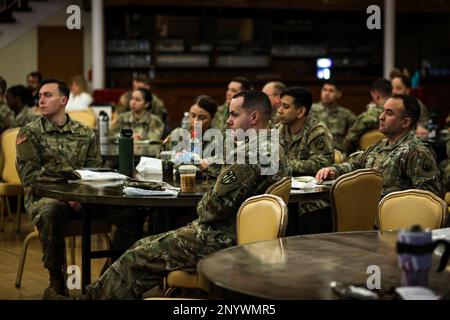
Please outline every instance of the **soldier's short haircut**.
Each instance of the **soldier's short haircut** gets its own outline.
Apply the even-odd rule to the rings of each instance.
[[[32,71],[34,72],[30,72],[27,76],[27,78],[30,77],[37,78],[37,79],[40,83],[43,79],[43,76],[41,72],[37,71]]]
[[[70,91],[67,85],[64,81],[52,78],[48,78],[46,79],[45,79],[40,82],[39,90],[39,92],[42,87],[43,86],[47,84],[53,84],[53,83],[58,85],[58,89],[61,95],[65,96],[69,99]]]
[[[286,85],[279,81],[273,81],[269,82],[265,85],[269,84],[273,86],[273,87],[276,92],[276,94],[280,95],[282,91],[283,92],[287,88]]]
[[[0,77],[0,95],[4,95],[5,91],[6,93],[7,84],[6,80],[2,77]]]
[[[409,79],[406,75],[402,74],[398,74],[400,75],[395,75],[392,79],[397,78],[401,79],[402,83],[404,84],[406,88],[411,88],[411,83]]]
[[[242,108],[248,110],[255,110],[261,113],[265,121],[268,122],[271,118],[271,111],[272,109],[270,101],[267,95],[260,91],[251,90],[247,91],[241,91],[237,93],[233,96],[233,100],[240,97],[243,97],[243,101]]]
[[[290,87],[281,93],[281,97],[285,96],[286,95],[290,96],[294,98],[293,102],[296,109],[303,107],[305,107],[307,116],[311,108],[312,102],[312,96],[311,92],[307,89],[303,87]]]
[[[196,97],[194,101],[194,103],[206,111],[211,115],[211,118],[213,118],[217,110],[217,103],[210,97],[205,95],[201,95],[197,97]]]
[[[341,91],[341,87],[338,83],[333,80],[326,80],[322,82],[322,89],[323,87],[323,86],[328,85],[333,86],[335,87],[337,91]]]
[[[27,103],[32,99],[32,95],[30,90],[24,86],[22,85],[14,85],[16,86],[9,87],[6,93],[11,95],[14,97],[19,97],[22,102],[22,103],[26,104]]]
[[[237,82],[241,84],[241,91],[246,91],[253,90],[252,84],[251,83],[247,78],[243,77],[235,77],[229,82]]]
[[[390,98],[395,99],[401,99],[403,102],[404,109],[403,114],[404,117],[410,117],[412,120],[412,127],[413,129],[416,125],[420,116],[420,105],[417,99],[409,95],[403,94],[395,94]]]
[[[378,79],[373,82],[372,83],[370,87],[370,91],[377,91],[381,96],[386,97],[390,97],[392,93],[392,86],[390,81],[386,79],[382,78],[381,78],[379,79]]]
[[[139,82],[142,83],[149,85],[150,85],[150,81],[149,77],[145,74],[140,73],[133,76],[133,81]]]

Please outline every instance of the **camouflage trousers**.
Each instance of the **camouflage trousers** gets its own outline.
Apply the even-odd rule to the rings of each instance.
[[[44,267],[50,270],[59,269],[66,264],[66,256],[64,232],[64,227],[69,221],[74,220],[81,219],[81,214],[75,211],[66,203],[55,199],[47,198],[41,198],[33,204],[30,213],[32,221],[39,231],[39,237],[43,253],[43,257]],[[113,249],[123,252],[129,248],[136,240],[142,237],[142,224],[143,218],[131,208],[121,209],[112,208],[107,206],[96,206],[95,212],[93,218],[97,220],[102,220],[116,225],[117,229],[112,240],[112,245]]]
[[[308,234],[330,232],[332,231],[332,219],[330,203],[328,200],[320,199],[309,201],[299,203],[299,212],[298,229],[300,234]]]
[[[197,220],[187,226],[160,234],[147,237],[138,241],[105,271],[98,281],[87,287],[87,299],[141,299],[143,293],[156,286],[163,277],[169,272],[176,269],[195,270],[198,260],[216,251],[230,246],[235,243],[235,235],[226,231],[216,231],[208,227],[203,228]]]

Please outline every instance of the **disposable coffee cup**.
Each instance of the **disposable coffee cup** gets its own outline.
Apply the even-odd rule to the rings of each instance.
[[[180,166],[179,166],[178,170],[180,174],[180,182],[181,192],[193,192],[195,187],[195,182],[197,167],[193,165],[182,165]]]

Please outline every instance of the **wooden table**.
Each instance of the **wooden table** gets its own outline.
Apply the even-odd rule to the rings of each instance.
[[[187,194],[180,193],[178,196],[128,196],[124,194],[122,184],[120,181],[106,185],[105,182],[91,183],[55,183],[37,184],[32,186],[32,191],[36,196],[52,198],[64,201],[76,201],[83,204],[82,217],[82,282],[83,288],[90,283],[91,276],[90,259],[111,256],[111,251],[98,251],[92,252],[90,247],[91,239],[91,217],[99,205],[154,207],[170,208],[173,207],[196,207],[202,196],[206,192],[213,186],[215,181],[210,180],[207,182],[197,181],[196,188],[194,192]],[[295,231],[298,226],[297,220],[298,216],[298,202],[306,199],[308,200],[315,199],[319,197],[328,197],[329,192],[329,188],[325,187],[302,190],[293,190],[291,196],[289,205],[291,230]],[[175,187],[179,187],[179,182],[167,181]]]
[[[381,289],[387,289],[400,285],[400,270],[398,266],[395,243],[397,236],[396,232],[379,233],[375,231],[355,232],[320,234],[289,237],[238,246],[219,251],[201,260],[198,265],[199,276],[210,284],[210,291],[213,296],[225,298],[248,297],[267,299],[337,299],[329,285],[331,281],[339,281],[356,284],[365,284],[370,275],[367,271],[368,266],[375,265],[380,266],[381,274]],[[438,295],[450,290],[450,275],[449,268],[442,273],[436,273],[438,259],[435,255],[432,268],[429,273],[429,285]]]

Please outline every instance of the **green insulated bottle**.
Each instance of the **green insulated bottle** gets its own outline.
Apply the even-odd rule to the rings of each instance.
[[[133,175],[134,165],[134,160],[133,133],[132,129],[122,129],[120,133],[119,140],[119,172],[130,177],[134,176]]]

